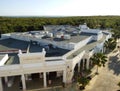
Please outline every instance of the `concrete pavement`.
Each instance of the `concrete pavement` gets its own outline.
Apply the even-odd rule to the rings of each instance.
[[[119,54],[117,50],[114,50],[116,51],[110,53],[109,55],[108,53],[108,60],[109,58],[108,62],[107,62],[105,67],[103,67],[99,68],[99,75],[98,75],[91,80],[89,85],[87,85],[85,90],[83,91],[116,91],[120,89],[120,87],[116,84],[118,84],[119,81],[120,83],[120,56],[117,54]]]

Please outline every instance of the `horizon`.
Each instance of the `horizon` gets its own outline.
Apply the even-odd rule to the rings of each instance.
[[[92,15],[80,16],[54,16],[56,15],[51,16],[47,15],[43,16],[36,15],[32,16],[34,15],[13,15],[9,16],[8,15],[4,16],[0,16],[1,17],[19,17],[17,18],[22,17],[59,17],[57,18],[62,17],[95,17],[93,16],[98,17],[115,17],[113,16],[117,17],[118,16],[119,18],[120,15]]]

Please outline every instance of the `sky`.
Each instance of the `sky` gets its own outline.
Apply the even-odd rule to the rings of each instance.
[[[0,16],[84,16],[101,15],[120,15],[120,6],[119,4],[120,0],[0,0]]]

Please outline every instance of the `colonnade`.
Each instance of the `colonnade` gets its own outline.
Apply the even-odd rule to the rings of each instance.
[[[22,87],[23,91],[26,91],[27,87],[26,89],[26,75],[24,74],[21,75],[21,79]],[[43,83],[45,89],[47,86],[47,72],[43,72]],[[62,71],[63,75],[63,80],[62,80],[65,84],[66,82],[66,70],[64,70]],[[2,77],[0,77],[0,91],[4,91],[3,90]],[[5,83],[8,84],[8,77],[4,77]],[[8,86],[8,85],[7,84],[7,86]]]

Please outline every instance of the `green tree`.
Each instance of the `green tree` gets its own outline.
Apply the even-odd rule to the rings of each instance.
[[[117,43],[115,38],[109,38],[106,42],[105,40],[104,47],[105,47],[107,52],[110,51],[114,50],[116,47]]]
[[[94,64],[97,66],[96,72],[98,75],[98,67],[99,67],[103,66],[104,68],[106,61],[107,63],[107,55],[106,57],[103,53],[99,52],[101,53],[95,53],[90,59],[93,63]]]
[[[48,25],[76,25],[78,26],[80,24],[87,23],[87,25],[91,28],[99,28],[104,29],[108,28],[117,29],[119,32],[120,28],[120,16],[82,16],[78,17],[0,17],[0,28],[1,26],[0,30],[4,32],[2,33],[6,33],[18,31],[26,31],[39,30],[39,26]],[[116,32],[115,34],[117,34]]]
[[[85,77],[81,77],[77,79],[79,80],[78,81],[79,85],[85,86],[89,83],[89,79],[88,79]]]
[[[113,34],[113,36],[116,40],[120,38],[120,33],[119,29],[115,29],[111,30]]]

